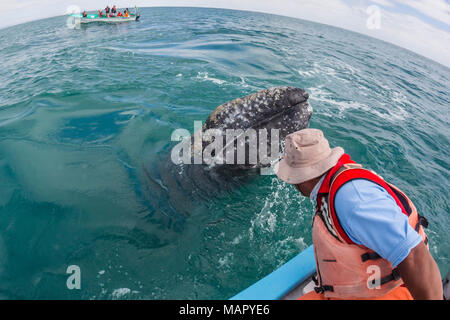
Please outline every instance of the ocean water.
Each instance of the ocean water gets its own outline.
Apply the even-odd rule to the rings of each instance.
[[[312,204],[291,187],[270,176],[260,176],[235,189],[225,191],[216,197],[193,197],[189,194],[171,195],[167,186],[161,184],[158,192],[148,186],[144,169],[158,163],[171,147],[170,135],[176,128],[185,128],[193,132],[193,120],[204,121],[215,107],[225,102],[268,87],[287,85],[305,88],[309,93],[313,112],[311,127],[323,129],[332,146],[342,146],[357,161],[374,170],[406,192],[429,221],[430,250],[444,276],[450,265],[449,210],[450,147],[449,68],[396,46],[355,33],[316,23],[272,15],[227,10],[188,8],[141,8],[141,21],[115,25],[97,24],[70,30],[66,25],[66,17],[57,17],[28,23],[0,30],[2,71],[0,75],[0,299],[227,299],[284,263],[311,244]],[[81,290],[69,290],[66,285],[69,265],[78,265],[81,271]],[[174,213],[170,204],[186,206],[188,213]]]

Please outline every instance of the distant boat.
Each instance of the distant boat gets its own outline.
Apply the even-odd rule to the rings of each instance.
[[[99,14],[88,14],[85,18],[81,13],[79,14],[71,14],[68,16],[73,17],[76,19],[80,19],[79,22],[84,24],[94,22],[116,23],[118,22],[137,21],[141,15],[137,12],[133,13],[130,13],[128,17],[120,16],[121,17],[116,16],[112,17],[102,16],[97,15]]]

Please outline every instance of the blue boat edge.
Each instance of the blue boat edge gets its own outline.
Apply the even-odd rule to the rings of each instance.
[[[266,276],[246,289],[235,295],[229,300],[278,300],[283,298],[300,284],[307,280],[316,272],[316,268],[313,245],[311,245],[296,256],[271,273]]]

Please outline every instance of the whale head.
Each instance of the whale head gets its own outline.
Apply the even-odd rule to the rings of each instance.
[[[161,212],[161,216],[180,217],[189,216],[199,204],[198,200],[206,201],[217,195],[241,185],[256,176],[258,169],[271,166],[260,154],[261,149],[266,149],[270,158],[278,158],[282,150],[281,143],[288,134],[308,127],[312,111],[308,101],[308,94],[303,89],[292,87],[277,87],[256,92],[247,96],[230,101],[219,106],[212,112],[198,131],[203,135],[199,149],[202,156],[210,150],[216,157],[220,154],[226,159],[229,154],[234,162],[215,165],[206,164],[199,165],[192,161],[195,156],[195,137],[197,132],[190,136],[186,135],[186,144],[180,141],[177,146],[186,146],[190,153],[186,158],[187,162],[179,163],[171,158],[172,153],[179,154],[179,152],[162,153],[144,163],[142,191],[150,207]],[[250,150],[255,151],[255,143],[248,139],[250,130],[256,131],[256,160],[250,156]],[[234,137],[231,141],[227,141],[226,131],[230,129],[234,132],[239,130],[242,134]],[[210,145],[215,141],[222,141],[222,148],[211,151]],[[240,145],[243,141],[244,157],[242,163],[238,162],[239,151],[243,151]],[[204,137],[210,129],[219,134],[213,138]],[[267,132],[268,136],[265,142],[261,140],[261,132]],[[272,132],[277,132],[276,139],[272,139]],[[244,136],[244,140],[238,141]]]
[[[258,168],[271,165],[269,160],[279,157],[285,137],[289,134],[308,127],[310,118],[312,114],[312,109],[308,102],[309,95],[304,89],[293,87],[276,87],[256,92],[247,96],[233,100],[219,106],[209,115],[202,128],[203,133],[207,133],[209,129],[214,129],[215,137],[207,137],[203,139],[203,152],[209,143],[218,140],[217,135],[222,136],[223,150],[214,150],[214,156],[222,157],[221,163],[231,164],[230,168]],[[234,131],[234,140],[231,141],[231,135]],[[241,154],[245,148],[244,159]],[[227,159],[234,161],[225,161]]]

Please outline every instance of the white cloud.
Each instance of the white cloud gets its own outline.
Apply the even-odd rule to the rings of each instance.
[[[382,40],[388,41],[401,47],[403,47],[450,67],[450,33],[436,28],[413,16],[405,14],[396,14],[389,12],[383,12],[382,17],[382,26],[380,30],[370,30],[367,34]]]
[[[390,0],[372,0],[370,1],[380,5],[388,7],[394,7],[395,5],[394,3],[389,1]]]
[[[450,4],[445,0],[397,0],[403,3],[432,18],[443,22],[448,25],[450,24]]]
[[[351,1],[349,6],[344,0],[329,0],[325,1],[313,0],[279,0],[275,1],[263,0],[173,0],[169,3],[165,0],[115,0],[114,3],[119,7],[133,7],[135,3],[138,7],[155,6],[191,6],[224,8],[255,11],[278,14],[317,22],[339,27],[368,35],[403,47],[439,62],[450,67],[450,33],[432,26],[419,18],[408,14],[392,12],[392,1],[386,0],[367,0]],[[93,0],[34,0],[8,0],[8,4],[0,10],[0,27],[35,19],[64,14],[68,6],[75,4],[86,10],[94,10],[104,7],[107,1]],[[398,0],[431,17],[442,22],[448,23],[449,4],[443,0]],[[381,9],[381,29],[370,30],[366,27],[367,15],[366,10],[369,5],[375,3],[387,7],[391,7],[389,11]]]

